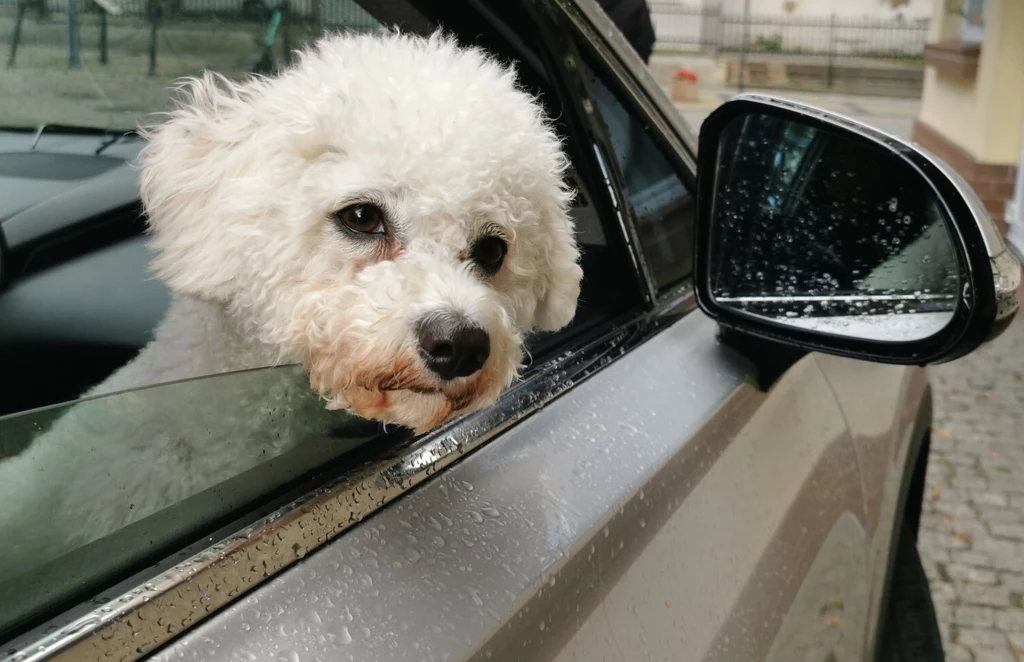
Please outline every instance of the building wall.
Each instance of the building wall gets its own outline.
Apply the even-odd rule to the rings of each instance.
[[[1021,158],[1022,133],[1024,129],[1024,4],[1021,0],[986,0],[986,14],[977,73],[972,81],[939,73],[932,66],[927,70],[921,110],[915,130],[915,139],[942,158],[959,171],[977,192],[995,219],[1005,230],[1006,202],[1012,197],[1017,165]],[[934,0],[930,42],[957,41],[961,34],[961,19],[957,14],[946,13],[946,0]]]
[[[963,80],[940,75],[930,66],[927,71],[920,120],[958,145],[980,162],[1006,164],[1019,161],[1024,107],[1024,4],[1019,0],[988,0],[986,23],[977,75],[974,80]],[[930,40],[934,42],[958,38],[960,25],[959,16],[945,12],[945,0],[935,0],[935,17],[931,25]]]

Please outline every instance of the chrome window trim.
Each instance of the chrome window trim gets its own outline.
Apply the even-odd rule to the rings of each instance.
[[[602,182],[611,202],[617,225],[627,249],[634,275],[644,284],[643,294],[645,304],[651,305],[656,299],[656,289],[650,269],[644,257],[636,229],[637,221],[628,202],[620,199],[619,190],[613,180],[613,175],[610,171],[602,146],[596,143],[591,146],[602,177]]]
[[[599,112],[590,96],[590,86],[583,72],[583,63],[578,50],[577,39],[565,39],[567,17],[562,7],[536,0],[532,0],[528,5],[528,12],[540,31],[540,37],[549,57],[549,63],[558,78],[559,92],[565,95],[563,101],[583,128],[584,134],[580,146],[583,153],[585,143],[590,145],[597,171],[594,175],[592,194],[596,195],[602,186],[608,205],[607,213],[614,218],[615,227],[624,242],[645,306],[651,307],[656,303],[657,291],[651,271],[641,250],[636,218],[631,206],[618,193],[626,190],[622,174],[615,161],[610,138]],[[589,154],[580,153],[581,158],[589,159]]]
[[[651,75],[650,71],[595,0],[554,0],[562,13],[573,25],[578,36],[588,44],[592,55],[602,65],[603,73],[612,76],[617,87],[626,92],[630,103],[648,118],[656,135],[655,140],[677,157],[683,168],[677,172],[693,197],[697,196],[696,175],[697,137]],[[656,304],[671,300],[678,283],[659,292],[640,245],[639,226],[633,218],[636,235],[636,250],[644,270],[644,277],[650,289],[651,304]],[[626,205],[629,216],[633,217],[632,208]],[[684,278],[680,283],[687,283],[690,278]],[[625,235],[632,234],[624,228]]]
[[[681,315],[697,308],[692,285],[688,280],[669,291],[672,295],[651,311],[635,311],[607,324],[607,330],[594,340],[578,339],[575,347],[531,369],[529,377],[506,391],[494,406],[461,419],[400,448],[394,456],[360,467],[314,490],[239,531],[207,547],[154,578],[123,593],[64,626],[49,632],[43,626],[15,640],[15,646],[3,659],[7,662],[110,660],[129,662],[144,656],[265,581],[453,463],[487,444],[490,440],[661,331]]]
[[[610,74],[614,76],[619,87],[627,91],[633,103],[653,119],[657,131],[670,143],[670,147],[680,156],[692,177],[696,178],[697,137],[654,79],[649,70],[595,0],[554,0],[576,29],[578,34],[585,39]]]

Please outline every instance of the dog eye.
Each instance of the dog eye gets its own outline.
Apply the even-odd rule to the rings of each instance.
[[[481,239],[474,244],[471,254],[472,259],[486,272],[490,274],[496,273],[501,267],[508,248],[506,242],[500,238],[495,236],[489,236]]]
[[[384,234],[384,214],[380,208],[371,204],[361,203],[348,206],[338,211],[333,214],[334,219],[346,228],[360,234]]]

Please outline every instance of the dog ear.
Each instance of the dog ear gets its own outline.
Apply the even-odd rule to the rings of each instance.
[[[261,82],[235,83],[215,74],[207,73],[201,78],[186,79],[178,88],[180,97],[175,108],[164,116],[162,122],[140,130],[148,142],[138,159],[141,197],[148,219],[155,256],[152,269],[174,290],[212,300],[227,300],[232,294],[231,285],[244,270],[242,263],[246,258],[245,235],[232,220],[249,211],[243,208],[253,197],[235,189],[244,184],[258,160],[258,134],[251,106],[253,90]]]
[[[548,245],[540,284],[541,292],[535,316],[536,326],[545,331],[556,331],[568,325],[575,316],[583,274],[582,269],[578,263],[580,254],[573,232],[573,226],[563,204],[556,213],[548,214],[543,224],[547,232]]]

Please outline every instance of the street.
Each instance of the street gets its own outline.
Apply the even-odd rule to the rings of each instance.
[[[1004,335],[958,362],[930,368],[935,400],[935,419],[919,546],[943,632],[948,661],[1014,662],[1024,655],[1024,427],[1024,320],[1019,316]]]

